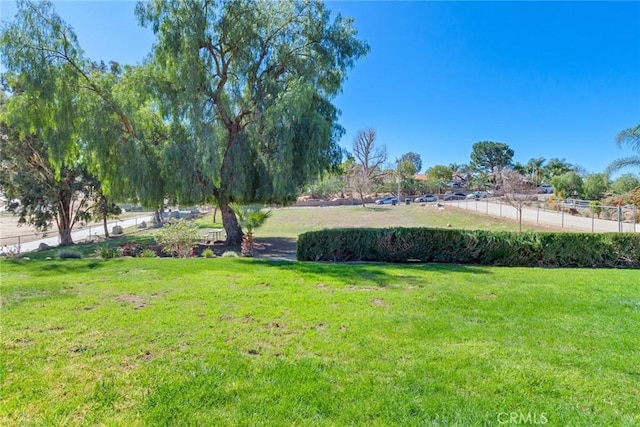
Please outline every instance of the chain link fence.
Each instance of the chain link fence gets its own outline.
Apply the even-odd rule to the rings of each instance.
[[[521,210],[523,222],[567,229],[594,232],[636,232],[640,231],[638,207],[633,205],[615,206],[590,205],[588,201],[572,200],[548,201],[533,200],[519,201],[507,201],[497,198],[489,199],[468,199],[445,202],[449,205],[489,215],[518,220]]]

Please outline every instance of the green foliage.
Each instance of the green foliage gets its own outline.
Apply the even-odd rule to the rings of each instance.
[[[608,174],[618,171],[624,168],[631,167],[640,168],[640,123],[637,126],[625,129],[617,135],[616,140],[618,146],[627,145],[639,154],[630,156],[616,160],[607,167],[606,172]]]
[[[613,193],[618,195],[626,193],[632,190],[640,187],[640,177],[634,174],[627,173],[620,176],[614,180],[611,186],[611,189]]]
[[[213,250],[209,248],[207,248],[203,250],[201,256],[204,258],[212,258],[216,257],[216,256]]]
[[[158,230],[154,236],[157,243],[162,246],[162,251],[173,256],[183,257],[188,257],[192,255],[192,250],[196,243],[200,238],[200,236],[197,225],[191,221],[185,220],[180,220],[165,226]]]
[[[145,248],[140,252],[138,256],[142,258],[153,258],[157,257],[157,253],[153,249],[147,248]]]
[[[387,229],[342,229],[307,232],[298,237],[297,259],[303,261],[331,261],[338,262],[361,261],[386,262],[409,262],[413,261],[446,263],[514,266],[577,267],[640,267],[640,235],[624,233],[589,234],[581,233],[519,233],[419,228],[391,228]]]
[[[555,177],[562,175],[575,170],[576,168],[564,159],[552,158],[547,163],[543,170],[543,178],[542,182],[549,182]]]
[[[241,256],[236,252],[234,251],[225,251],[222,255],[223,258],[237,258]]]
[[[589,210],[599,218],[601,214],[603,209],[601,204],[600,201],[594,200],[589,202]]]
[[[412,176],[420,172],[422,168],[422,163],[421,156],[414,152],[409,152],[404,154],[398,159],[399,169],[401,170],[403,175],[406,174],[406,176]]]
[[[56,258],[61,259],[81,259],[83,256],[81,252],[72,249],[66,248],[62,249],[60,249],[56,254]]]
[[[337,142],[344,131],[337,123],[338,111],[331,101],[340,91],[348,70],[368,51],[368,46],[357,38],[352,19],[331,15],[324,3],[300,1],[256,2],[222,1],[213,6],[206,2],[140,2],[135,10],[142,25],[150,27],[157,36],[151,63],[157,75],[149,80],[154,92],[161,94],[159,108],[169,124],[171,138],[164,150],[163,164],[172,164],[173,176],[180,182],[189,176],[192,182],[183,182],[183,189],[206,187],[217,201],[223,211],[228,212],[228,204],[234,202],[288,203],[295,200],[298,190],[341,162],[343,153]],[[224,214],[228,244],[240,243],[241,233],[233,216]]]
[[[489,141],[481,141],[476,143],[472,146],[471,161],[471,166],[478,171],[489,173],[495,176],[496,172],[505,167],[511,164],[514,152],[507,144]]]
[[[249,234],[253,233],[253,230],[262,226],[266,221],[266,220],[272,216],[272,211],[268,210],[264,210],[261,206],[242,206],[235,204],[230,205],[238,220],[240,227],[246,230]]]
[[[590,200],[599,200],[603,198],[605,194],[609,189],[610,183],[607,175],[603,173],[599,173],[595,174],[591,174],[587,175],[585,179],[582,188],[582,198]]]
[[[95,255],[100,257],[104,259],[108,259],[115,258],[119,256],[120,256],[120,252],[118,248],[109,246],[107,245],[103,245],[96,249],[95,254]]]
[[[571,171],[555,177],[551,181],[554,188],[554,193],[561,198],[567,198],[579,196],[582,192],[583,185],[583,181],[580,175],[576,171]]]

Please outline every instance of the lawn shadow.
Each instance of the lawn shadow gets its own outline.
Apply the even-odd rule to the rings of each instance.
[[[295,238],[279,237],[270,237],[268,238],[257,238],[255,242],[255,257],[261,259],[276,259],[293,261],[296,260],[297,241]]]
[[[356,285],[362,283],[374,283],[380,287],[384,287],[391,283],[396,283],[400,280],[405,285],[420,285],[424,280],[424,276],[430,273],[483,274],[493,274],[487,266],[424,263],[413,263],[409,264],[360,262],[340,263],[301,261],[288,261],[272,259],[261,259],[260,263],[267,266],[284,270],[288,272],[305,276],[317,275],[321,283],[323,277],[329,277]],[[399,270],[407,274],[398,274]]]
[[[39,276],[45,276],[71,273],[75,274],[92,271],[104,267],[106,261],[92,259],[90,260],[60,260],[40,261],[30,264],[30,268],[34,275]],[[114,260],[109,260],[112,264],[116,262],[122,262],[122,259],[112,259]]]

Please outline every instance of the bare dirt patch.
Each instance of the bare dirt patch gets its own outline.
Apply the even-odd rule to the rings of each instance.
[[[116,301],[121,302],[130,303],[134,305],[134,309],[138,309],[147,307],[149,305],[148,304],[143,297],[137,295],[133,295],[129,294],[130,295],[123,295],[115,298]]]

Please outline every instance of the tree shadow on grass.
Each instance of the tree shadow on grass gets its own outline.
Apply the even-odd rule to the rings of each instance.
[[[356,285],[363,283],[372,283],[384,287],[391,283],[401,283],[405,285],[420,285],[424,283],[425,277],[432,273],[436,273],[440,275],[448,273],[461,274],[492,274],[489,268],[482,266],[423,263],[400,264],[360,262],[344,263],[331,263],[325,262],[297,261],[293,262],[281,260],[263,259],[258,261],[263,265],[284,270],[290,273],[298,274],[309,277],[316,275],[320,283],[323,277],[329,277]]]
[[[40,261],[30,265],[30,269],[35,276],[42,276],[66,274],[72,274],[94,271],[105,266],[106,261],[102,260],[85,260],[81,261],[69,260],[52,260],[44,262]],[[122,260],[115,260],[108,260],[112,264],[118,262],[122,262]]]

